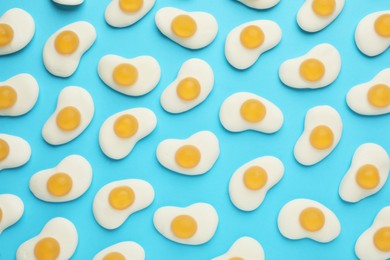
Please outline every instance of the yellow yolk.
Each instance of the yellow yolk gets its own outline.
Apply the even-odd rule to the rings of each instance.
[[[197,224],[196,220],[192,217],[188,215],[180,215],[176,217],[175,217],[171,223],[171,230],[173,234],[177,237],[182,239],[186,239],[191,237],[196,233],[197,229]]]
[[[0,86],[0,109],[6,109],[10,108],[15,105],[15,104],[17,100],[17,94],[14,88],[13,88],[9,86]]]
[[[3,215],[1,208],[0,209],[0,223],[1,223]]]
[[[253,190],[258,190],[262,188],[267,182],[268,177],[267,173],[262,167],[256,166],[252,166],[245,171],[243,177],[244,184],[248,189]]]
[[[264,119],[264,118],[266,114],[266,109],[265,105],[261,102],[255,99],[249,99],[242,104],[240,110],[241,117],[245,120],[251,123],[257,123]]]
[[[191,16],[187,15],[177,15],[173,20],[171,24],[171,29],[175,35],[181,38],[187,38],[192,36],[196,33],[197,27],[197,25],[195,21]]]
[[[334,136],[332,131],[329,127],[324,125],[321,125],[316,127],[311,131],[310,136],[310,144],[315,148],[319,150],[324,150],[330,148],[332,145],[334,140]]]
[[[58,53],[64,55],[68,55],[72,54],[78,49],[79,43],[79,38],[78,36],[75,32],[67,30],[58,34],[55,40],[55,48]]]
[[[111,207],[117,210],[122,210],[126,209],[132,205],[134,203],[135,199],[135,195],[134,190],[127,186],[121,186],[113,189],[111,191],[109,195],[109,203]]]
[[[187,101],[189,101],[193,100],[199,96],[201,88],[200,85],[199,81],[196,79],[191,77],[187,77],[187,78],[182,79],[177,86],[176,91],[176,92],[180,99]]]
[[[59,128],[64,131],[70,131],[74,130],[80,125],[81,121],[81,115],[78,109],[74,107],[70,106],[63,108],[58,114],[56,118],[56,123]]]
[[[359,168],[356,174],[356,181],[359,186],[364,189],[371,189],[376,188],[380,181],[379,170],[373,165],[367,164]]]
[[[246,260],[244,258],[238,257],[232,257],[227,260]]]
[[[201,157],[201,154],[198,148],[192,145],[184,145],[177,150],[175,156],[175,160],[178,165],[183,168],[190,169],[196,167],[200,161]]]
[[[114,124],[114,131],[117,136],[121,138],[129,138],[133,136],[137,133],[138,127],[138,121],[133,115],[125,114],[127,115],[123,115],[116,119],[116,120]]]
[[[313,207],[308,207],[301,212],[299,218],[300,224],[302,228],[308,231],[313,232],[320,230],[324,225],[325,223],[325,217],[323,213],[320,209]]]
[[[0,46],[5,46],[11,43],[13,39],[14,35],[14,31],[13,31],[12,27],[7,24],[0,23]]]
[[[67,174],[65,173],[58,173],[54,174],[48,179],[47,184],[47,189],[50,194],[57,197],[61,197],[66,195],[71,191],[73,184],[72,178]]]
[[[254,49],[257,48],[263,44],[265,37],[265,36],[262,30],[257,26],[253,25],[249,25],[242,30],[240,34],[240,41],[242,45],[246,48],[250,49]]]
[[[53,238],[49,237],[46,237],[37,242],[34,249],[34,254],[37,260],[56,260],[59,255],[60,251],[60,246],[57,240]]]
[[[103,257],[103,260],[126,260],[125,256],[122,256],[124,255],[118,252],[111,252],[109,253]]]
[[[375,30],[377,34],[383,37],[390,37],[390,14],[383,14],[376,19],[374,26]]]
[[[316,14],[319,16],[328,16],[334,13],[336,7],[336,3],[335,0],[314,0],[312,3],[312,8],[315,14]]]
[[[300,74],[303,79],[310,82],[314,82],[318,81],[323,78],[323,77],[325,73],[325,68],[324,64],[320,61],[316,59],[307,59],[301,63],[299,71],[300,71]]]
[[[390,105],[390,86],[383,84],[377,84],[370,88],[367,95],[367,98],[370,104],[375,107],[380,108],[386,107]]]
[[[0,162],[4,160],[8,157],[9,153],[9,147],[8,143],[5,140],[1,139],[0,140]]]
[[[122,11],[128,13],[133,13],[138,11],[142,8],[143,4],[143,0],[119,0],[119,6]]]
[[[390,227],[383,227],[376,231],[376,232],[373,239],[374,241],[375,247],[379,250],[383,252],[390,252]]]
[[[116,84],[121,85],[119,86],[127,87],[131,86],[137,81],[138,77],[138,72],[137,68],[130,64],[123,63],[116,66],[113,72],[113,78]]]

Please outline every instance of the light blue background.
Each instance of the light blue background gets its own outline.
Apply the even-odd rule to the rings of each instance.
[[[256,238],[264,248],[267,259],[355,259],[354,244],[359,235],[369,226],[379,210],[390,203],[390,184],[385,185],[379,193],[356,204],[345,203],[338,196],[338,186],[350,163],[354,150],[364,142],[377,142],[390,152],[390,115],[374,117],[362,117],[349,110],[345,102],[345,95],[352,86],[369,80],[382,69],[390,66],[390,50],[378,57],[368,58],[361,54],[354,44],[353,35],[357,22],[367,14],[390,7],[388,0],[358,0],[348,1],[339,17],[327,29],[315,34],[307,34],[300,30],[295,21],[295,16],[303,1],[283,0],[275,8],[265,11],[252,10],[232,0],[159,0],[149,14],[136,24],[124,29],[111,28],[104,21],[104,9],[111,0],[87,1],[79,7],[63,9],[47,0],[0,0],[0,14],[13,7],[20,7],[32,14],[36,23],[36,33],[31,43],[23,51],[0,58],[0,81],[22,72],[32,73],[39,83],[41,92],[35,108],[27,115],[16,118],[0,118],[0,132],[21,136],[32,145],[32,158],[24,167],[0,172],[0,193],[12,193],[21,197],[25,204],[25,213],[20,221],[0,235],[0,259],[13,259],[17,248],[21,243],[37,234],[49,219],[59,216],[66,217],[74,223],[79,232],[79,243],[73,259],[90,259],[100,250],[115,243],[127,240],[136,241],[144,247],[147,259],[209,259],[225,252],[237,238],[246,235]],[[148,181],[155,187],[156,199],[150,207],[133,215],[118,230],[106,231],[95,222],[91,208],[94,195],[105,183],[126,178],[140,178]],[[210,202],[219,213],[220,221],[216,234],[210,242],[201,246],[187,246],[174,243],[157,233],[152,224],[154,210],[165,205],[186,206],[196,202]],[[40,170],[53,167],[65,157],[74,153],[84,155],[94,167],[94,178],[90,189],[76,201],[58,204],[45,203],[35,198],[29,191],[28,184],[30,176]],[[278,212],[286,202],[299,197],[314,199],[324,204],[336,213],[341,223],[342,231],[339,237],[331,243],[321,244],[309,240],[291,241],[281,236],[276,223]],[[220,140],[221,156],[208,174],[196,177],[183,176],[166,170],[156,161],[155,150],[159,142],[167,138],[186,138],[199,130],[212,130]],[[343,61],[341,75],[331,86],[318,90],[299,91],[288,88],[279,81],[277,73],[279,66],[284,60],[302,55],[316,44],[330,42],[340,51]],[[87,89],[94,98],[96,113],[92,123],[80,137],[65,145],[54,147],[45,143],[41,136],[41,127],[55,108],[57,97],[62,88],[69,85],[78,85]],[[281,108],[286,118],[281,131],[271,135],[254,132],[230,133],[223,129],[218,118],[219,107],[225,98],[238,91],[250,91],[271,100]],[[227,190],[229,178],[238,167],[250,160],[263,155],[275,155],[285,163],[285,177],[269,193],[260,208],[250,213],[241,212],[230,203]],[[312,167],[300,166],[293,157],[292,149],[302,131],[305,113],[312,106],[327,104],[336,108],[343,118],[344,130],[340,143],[327,159]],[[162,69],[162,78],[155,90],[145,96],[134,98],[122,95],[105,86],[97,75],[97,63],[104,54],[116,54],[131,58],[140,55],[152,55],[159,61]],[[101,152],[97,139],[99,129],[103,121],[112,114],[122,110],[141,106],[151,108],[157,115],[158,125],[154,132],[139,143],[128,157],[120,161],[112,161]],[[87,20],[97,28],[97,41],[83,57],[76,73],[68,79],[55,78],[45,70],[41,59],[43,45],[49,36],[62,26],[80,20]],[[205,59],[214,68],[216,85],[207,100],[195,109],[180,115],[170,115],[160,107],[159,98],[162,91],[175,77],[182,63],[193,56]],[[228,64],[223,53],[224,40],[229,31],[239,24],[256,19],[270,19],[278,22],[283,31],[283,39],[277,47],[263,55],[253,67],[245,71],[237,71]],[[212,13],[219,22],[218,36],[210,46],[198,51],[190,51],[172,42],[160,34],[154,23],[154,14],[163,6],[173,6],[190,11],[204,11]]]

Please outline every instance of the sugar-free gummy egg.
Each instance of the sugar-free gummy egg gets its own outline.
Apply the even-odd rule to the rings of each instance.
[[[257,61],[261,54],[275,47],[280,41],[282,36],[282,32],[278,24],[269,20],[256,20],[242,24],[234,28],[227,36],[225,44],[225,55],[228,62],[234,67],[241,70],[249,68]]]
[[[132,260],[144,260],[145,258],[145,254],[144,250],[138,243],[130,241],[124,241],[126,242],[121,242],[114,245],[108,247],[99,252],[93,259],[94,260],[127,260],[125,259]]]
[[[107,156],[113,159],[121,159],[127,156],[132,150],[138,141],[150,134],[155,129],[157,122],[157,118],[152,110],[145,108],[135,108],[119,112],[109,117],[103,124],[99,133],[99,143],[102,150]]]
[[[23,10],[18,8],[13,8],[4,13],[0,18],[0,56],[16,52],[22,49],[30,42],[34,35],[35,31],[35,24],[33,18],[30,14]]]
[[[281,81],[286,85],[293,88],[299,88],[297,89],[308,88],[312,89],[321,88],[327,86],[334,82],[338,76],[341,68],[341,58],[337,49],[329,44],[320,44],[311,49],[311,50],[302,56],[285,61],[279,68],[279,76]]]
[[[326,243],[332,241],[339,235],[341,227],[337,216],[329,209],[320,203],[309,199],[295,199],[284,205],[281,210],[278,217],[278,226],[279,230],[284,237],[295,240],[297,239],[308,238],[322,243]]]
[[[102,57],[98,65],[98,73],[103,82],[112,89],[129,96],[139,96],[147,93],[154,89],[160,80],[161,72],[159,64],[152,56],[141,56],[130,59],[115,55],[107,55]]]
[[[245,92],[239,92],[228,97],[221,106],[219,114],[220,121],[224,128],[232,132],[240,132],[250,130],[267,133],[273,133],[279,130],[282,126],[284,119],[282,111],[274,104],[266,99],[251,93]]]
[[[22,200],[18,197],[12,194],[0,194],[0,235],[7,228],[14,224],[22,217],[24,210],[24,205]]]
[[[130,215],[147,207],[154,201],[154,189],[148,182],[137,179],[127,179],[109,183],[102,187],[97,193],[93,202],[93,211],[96,221],[103,227],[107,229],[116,229],[122,225]]]
[[[260,243],[256,240],[250,237],[245,236],[236,240],[230,248],[226,253],[220,256],[214,258],[211,260],[247,260],[245,259],[252,260],[265,260],[264,251]]]
[[[185,139],[168,139],[163,141],[158,145],[156,153],[159,163],[168,169],[175,172],[187,175],[198,175],[203,174],[210,170],[218,158],[220,152],[218,139],[211,131],[200,131]]]
[[[385,260],[390,258],[390,205],[381,209],[375,218],[373,223],[367,230],[362,233],[356,242],[355,247],[355,252],[358,258],[362,260]]]
[[[284,169],[283,163],[277,158],[272,156],[263,156],[255,159],[243,165],[234,172],[229,183],[229,193],[232,203],[238,208],[245,211],[252,211],[259,207],[266,195],[269,189],[279,182],[282,177],[283,177]]]
[[[213,88],[214,82],[214,75],[212,69],[208,63],[200,59],[190,59],[183,63],[183,64],[179,71],[177,78],[163,91],[160,100],[162,106],[167,112],[174,113],[181,113],[189,110],[196,106],[205,100]]]
[[[375,56],[385,52],[390,45],[390,10],[386,10],[372,13],[364,17],[359,23],[356,29],[355,34],[355,41],[357,46],[361,52],[368,56]]]
[[[280,0],[236,0],[247,6],[256,9],[266,9],[270,8],[274,6],[280,2]]]
[[[371,81],[364,83],[358,85],[354,87],[348,92],[346,100],[349,107],[355,112],[359,114],[366,115],[380,115],[390,113],[390,68],[387,68],[378,73]]]
[[[82,4],[85,1],[83,0],[51,0],[54,2],[58,4],[69,6],[73,6]]]
[[[155,20],[157,26],[161,33],[173,41],[182,46],[191,49],[200,49],[210,44],[216,36],[218,31],[218,25],[216,19],[211,14],[204,12],[188,12],[172,7],[166,7],[161,9],[156,13]]]
[[[56,167],[38,172],[31,177],[29,185],[32,193],[38,198],[44,201],[51,202],[64,202],[73,200],[81,196],[86,192],[90,185],[92,180],[92,167],[86,159],[78,155],[71,155],[62,160]]]
[[[78,236],[77,231],[73,223],[64,218],[58,217],[52,219],[46,224],[38,235],[25,242],[17,249],[16,256],[16,260],[28,260],[35,259],[39,260],[56,259],[70,259],[76,249],[78,242]]]
[[[390,160],[386,151],[379,145],[372,143],[367,143],[358,147],[353,156],[351,165],[340,184],[339,190],[339,194],[342,199],[349,202],[357,202],[380,191],[386,182],[390,168]]]
[[[46,69],[52,74],[59,77],[70,77],[76,70],[82,56],[93,44],[96,38],[96,31],[92,24],[84,21],[76,22],[63,27],[57,31],[47,40],[43,50],[43,59]]]
[[[158,232],[168,239],[178,243],[192,245],[199,245],[208,242],[213,236],[216,231],[218,224],[218,214],[212,205],[205,203],[196,203],[186,207],[167,206],[159,208],[155,213],[153,219],[154,225]]]
[[[335,109],[329,106],[317,106],[309,109],[306,115],[303,132],[302,134],[296,143],[294,149],[294,155],[297,161],[303,165],[309,166],[317,163],[329,155],[337,145],[341,137],[343,127],[341,117]]]
[[[0,170],[11,168],[15,168],[23,165],[28,162],[31,156],[31,149],[29,143],[23,139],[19,137],[11,135],[5,134],[0,134]]]
[[[297,16],[297,22],[300,27],[305,31],[310,32],[315,32],[319,31],[323,29],[336,19],[342,10],[344,6],[345,0],[306,0],[299,10]]]
[[[17,116],[22,115],[28,112],[32,109],[36,102],[38,97],[39,91],[39,87],[37,82],[32,75],[23,73],[24,74],[19,74],[3,82],[0,82],[0,116]]]
[[[43,127],[42,131],[42,135],[46,142],[53,145],[58,145],[66,143],[74,139],[82,133],[87,127],[91,121],[94,113],[94,105],[93,100],[89,93],[83,88],[72,86],[64,88],[60,93],[57,102],[57,106],[54,112],[49,118]]]
[[[112,0],[108,5],[105,12],[105,19],[108,24],[114,27],[124,27],[129,26],[135,23],[141,19],[151,10],[155,3],[155,0]]]

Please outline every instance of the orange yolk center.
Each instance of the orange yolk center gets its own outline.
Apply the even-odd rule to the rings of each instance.
[[[118,252],[112,252],[110,253],[109,253],[103,257],[103,260],[126,260],[125,256],[122,256],[124,255]]]
[[[78,109],[74,107],[70,106],[67,107],[63,108],[58,114],[56,118],[56,123],[59,128],[64,131],[71,131],[77,129],[81,122],[81,115]]]
[[[135,195],[134,190],[127,186],[121,186],[113,189],[111,191],[109,195],[109,203],[111,207],[117,210],[122,210],[126,209],[132,205],[134,203],[135,199]]]
[[[0,223],[1,223],[3,215],[1,208],[0,209]]]
[[[319,16],[328,16],[334,13],[336,7],[336,3],[335,0],[314,0],[312,3],[312,8],[315,14],[316,14]]]
[[[379,250],[383,252],[390,252],[390,227],[383,227],[376,231],[376,232],[373,239],[374,241],[375,247]]]
[[[197,29],[197,25],[195,21],[191,16],[187,15],[177,15],[173,20],[171,24],[171,29],[176,36],[182,38],[188,38],[192,36],[196,33]]]
[[[120,0],[119,2],[119,6],[122,11],[128,13],[133,13],[138,11],[142,8],[143,4],[143,0]]]
[[[12,28],[7,24],[0,23],[0,47],[3,46],[9,45],[12,41],[14,37],[14,32]]]
[[[66,195],[71,191],[73,184],[72,178],[67,174],[65,173],[58,173],[54,174],[48,179],[47,184],[47,189],[50,194],[57,197],[61,197]]]
[[[356,181],[359,186],[364,189],[371,189],[376,188],[380,181],[379,170],[373,165],[367,164],[359,168],[356,174]]]
[[[258,190],[262,188],[267,182],[268,177],[267,173],[262,167],[256,166],[252,166],[245,171],[243,177],[244,184],[248,189],[253,190]]]
[[[132,115],[126,114],[128,115],[123,115],[116,119],[115,123],[114,124],[114,131],[117,136],[121,138],[129,138],[133,136],[137,133],[138,127],[138,120]]]
[[[390,14],[383,14],[377,18],[374,24],[374,27],[377,34],[383,37],[390,37]]]
[[[58,34],[55,40],[55,48],[58,53],[64,55],[68,55],[72,54],[78,49],[79,43],[79,38],[78,36],[75,32],[67,30]]]
[[[124,63],[120,64],[114,68],[113,74],[113,78],[116,84],[121,85],[119,86],[127,87],[131,86],[136,83],[136,82],[138,78],[138,72],[137,68],[130,64]]]
[[[14,88],[13,88],[9,86],[0,86],[0,109],[6,109],[10,108],[14,106],[17,100],[17,94]]]
[[[60,253],[60,246],[57,240],[53,238],[49,237],[47,237],[38,241],[35,246],[34,250],[34,254],[37,260],[56,260]]]
[[[9,147],[8,143],[5,140],[1,139],[0,140],[0,162],[4,160],[8,157],[9,153]]]
[[[257,123],[261,121],[265,117],[266,113],[266,109],[265,105],[261,102],[255,99],[249,99],[242,104],[240,110],[241,117],[248,122],[253,123]]]
[[[313,207],[308,207],[301,212],[299,218],[300,224],[302,228],[308,231],[313,232],[320,230],[324,225],[325,223],[325,217],[323,213],[320,209]]]
[[[193,100],[199,96],[201,88],[200,85],[199,81],[196,79],[191,77],[187,77],[187,78],[182,79],[177,86],[176,91],[177,94],[179,98],[185,101],[189,101]]]
[[[238,257],[232,257],[227,260],[246,260],[244,258]]]
[[[334,140],[334,136],[332,130],[328,127],[324,125],[320,125],[320,126],[315,127],[310,134],[310,138],[309,140],[311,145],[315,148],[319,150],[324,150],[330,148],[332,145]]]
[[[175,160],[178,165],[183,168],[190,169],[196,167],[199,163],[201,158],[201,154],[198,148],[192,145],[184,145],[177,150],[175,156]]]
[[[323,78],[323,77],[325,73],[325,68],[324,64],[320,61],[316,59],[308,59],[304,61],[301,64],[299,69],[301,77],[305,80],[310,82],[314,82],[318,81]]]
[[[243,46],[248,49],[253,49],[257,48],[263,44],[265,37],[264,33],[263,33],[262,29],[257,26],[253,25],[249,25],[242,30],[240,34],[240,41]]]
[[[368,100],[371,105],[378,108],[382,108],[386,107],[390,105],[390,86],[383,84],[377,84],[370,88],[368,92],[367,97]]]
[[[175,217],[171,223],[171,230],[173,234],[177,237],[182,239],[186,239],[191,237],[196,233],[197,229],[197,224],[196,220],[192,217],[187,215],[181,215],[176,217]]]

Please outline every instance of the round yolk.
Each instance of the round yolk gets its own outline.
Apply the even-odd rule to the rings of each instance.
[[[244,258],[238,257],[232,257],[227,260],[246,260]]]
[[[193,100],[199,96],[201,88],[200,85],[199,81],[196,79],[191,77],[187,77],[180,81],[178,85],[177,84],[176,92],[179,98],[186,101],[190,101]]]
[[[113,78],[116,84],[121,85],[119,86],[127,87],[131,86],[137,81],[138,77],[138,73],[137,68],[130,64],[125,63],[121,64],[120,64],[114,68],[113,74]]]
[[[73,184],[72,178],[67,174],[65,173],[58,173],[54,174],[48,179],[47,184],[47,189],[50,194],[57,197],[61,197],[66,195],[71,191]]]
[[[177,15],[173,20],[171,24],[171,28],[174,34],[179,37],[182,38],[187,38],[192,36],[196,33],[197,27],[197,25],[195,21],[191,16],[187,15]]]
[[[1,208],[0,209],[0,223],[1,223],[3,215]]]
[[[197,229],[197,224],[196,220],[192,217],[187,215],[181,215],[176,217],[175,217],[171,223],[171,230],[173,234],[177,237],[182,239],[186,239],[191,237],[196,233]]]
[[[325,73],[325,68],[324,64],[320,61],[316,59],[308,59],[304,61],[303,61],[300,66],[300,74],[303,79],[308,81],[310,82],[314,82],[318,81],[323,78],[323,77]]]
[[[245,171],[243,176],[243,180],[246,187],[251,190],[258,190],[262,188],[267,182],[268,177],[267,173],[262,167],[256,166],[252,166]]]
[[[265,117],[266,113],[266,109],[265,105],[261,102],[255,99],[249,99],[242,104],[240,110],[241,117],[245,120],[251,123],[257,123],[261,121]]]
[[[13,31],[12,27],[11,27],[7,24],[0,23],[0,46],[5,46],[11,43],[13,39],[14,35],[14,31]]]
[[[198,148],[192,145],[184,145],[177,150],[175,156],[175,160],[178,165],[183,168],[190,169],[196,167],[200,161],[201,157],[201,154]]]
[[[377,34],[383,37],[390,37],[390,14],[383,14],[376,19],[374,26],[375,30]]]
[[[320,209],[313,207],[308,207],[301,212],[299,218],[300,224],[302,228],[308,231],[313,232],[320,230],[324,225],[325,223],[325,217],[323,213]]]
[[[263,44],[265,37],[264,33],[263,32],[258,26],[253,25],[249,25],[242,30],[240,34],[240,41],[243,46],[248,49],[253,49],[257,48]]]
[[[37,242],[34,249],[34,254],[37,260],[56,260],[60,252],[60,246],[57,240],[53,238],[49,237],[46,237]]]
[[[126,260],[125,256],[122,256],[124,255],[118,252],[111,252],[109,253],[103,257],[103,260]]]
[[[320,125],[320,126],[315,127],[312,131],[310,135],[310,144],[315,148],[319,150],[324,150],[330,148],[332,145],[334,140],[334,136],[332,131],[329,127],[324,125]]]
[[[143,4],[143,0],[120,0],[119,2],[119,6],[122,11],[128,13],[133,13],[138,11],[142,8]]]
[[[377,84],[369,89],[367,96],[367,98],[370,104],[375,107],[380,108],[386,107],[390,105],[390,86],[383,84]]]
[[[390,252],[390,227],[383,227],[376,231],[376,232],[373,239],[374,241],[375,247],[379,250],[383,252]]]
[[[336,4],[335,0],[314,0],[312,3],[312,8],[315,14],[316,14],[319,16],[328,16],[334,13],[336,5]]]
[[[14,88],[13,88],[9,86],[0,86],[0,109],[6,109],[10,108],[15,105],[15,104],[17,100],[17,94]]]
[[[8,143],[5,140],[1,139],[0,140],[0,162],[4,160],[8,157],[9,153],[9,147]]]
[[[356,174],[356,181],[359,186],[364,189],[371,189],[376,188],[380,181],[379,170],[373,165],[368,164],[359,168]]]
[[[133,136],[137,133],[138,127],[138,121],[133,115],[125,114],[127,115],[123,115],[116,119],[116,120],[114,124],[114,131],[117,136],[121,138],[129,138]]]
[[[80,125],[81,119],[81,115],[78,109],[74,107],[70,106],[63,108],[58,114],[56,118],[56,123],[59,128],[64,131],[70,131],[74,130]]]
[[[79,43],[79,38],[78,36],[75,32],[67,30],[58,34],[58,35],[55,40],[55,48],[58,53],[64,55],[68,55],[72,54],[78,49]]]
[[[131,206],[134,202],[135,198],[135,195],[134,190],[127,186],[121,186],[113,189],[111,191],[109,195],[109,203],[111,207],[117,210],[122,210],[126,209]]]

